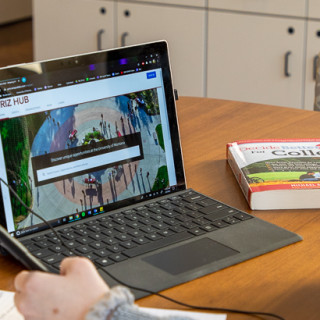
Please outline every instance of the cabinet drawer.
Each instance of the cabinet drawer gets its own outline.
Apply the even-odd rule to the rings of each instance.
[[[205,0],[138,0],[139,2],[152,3],[160,4],[179,5],[184,6],[201,7],[205,8]],[[130,2],[132,3],[136,1],[136,0],[125,1],[121,1],[121,0],[117,2]]]
[[[209,0],[209,8],[217,9],[236,10],[236,11],[251,12],[268,14],[272,14],[290,16],[296,16],[303,17],[307,15],[306,8],[306,0],[249,0]],[[319,8],[318,2],[320,0],[314,0],[316,1]]]

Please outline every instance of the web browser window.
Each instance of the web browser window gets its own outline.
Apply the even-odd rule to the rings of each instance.
[[[66,72],[62,70],[53,71],[49,77],[39,70],[28,76],[0,80],[0,177],[12,186],[23,201],[46,220],[56,225],[72,222],[105,212],[113,208],[114,204],[141,198],[157,196],[175,189],[177,181],[163,81],[162,69],[158,67],[156,54],[150,57],[143,57],[132,63],[124,58],[113,64],[113,68],[107,68],[103,62],[84,67],[80,66]],[[25,235],[45,227],[40,219],[29,213],[9,192],[8,188],[2,188],[2,194],[7,230],[17,236]]]

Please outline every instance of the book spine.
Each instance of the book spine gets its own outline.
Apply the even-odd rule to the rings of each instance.
[[[251,190],[249,185],[241,169],[238,165],[236,161],[232,152],[232,147],[228,145],[227,148],[227,160],[229,165],[233,172],[248,203],[251,207],[250,199],[251,201]]]

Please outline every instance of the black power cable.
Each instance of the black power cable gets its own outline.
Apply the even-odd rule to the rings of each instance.
[[[219,312],[228,313],[245,314],[250,316],[259,317],[263,316],[270,317],[281,320],[285,320],[286,319],[276,314],[264,312],[256,311],[250,311],[234,309],[213,307],[202,306],[198,306],[182,302],[164,295],[160,293],[150,290],[133,286],[126,283],[117,278],[110,273],[104,269],[104,272],[111,278],[115,281],[122,285],[127,287],[133,290],[144,292],[148,294],[155,295],[162,298],[174,303],[178,305],[197,310]],[[52,227],[50,223],[44,219],[39,215],[32,209],[26,205],[20,197],[11,186],[0,177],[0,181],[4,184],[27,211],[34,215],[46,224],[50,230],[54,233],[64,247],[65,247],[69,250],[76,256],[80,255],[72,249],[74,248],[70,248],[66,245],[65,245],[63,240],[56,230]]]

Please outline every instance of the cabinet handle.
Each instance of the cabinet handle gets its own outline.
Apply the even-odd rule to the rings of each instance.
[[[317,74],[317,68],[319,57],[317,54],[314,58],[313,63],[313,79],[316,80]]]
[[[291,75],[291,73],[289,73],[289,57],[292,53],[293,52],[289,51],[287,53],[286,51],[285,58],[285,66],[284,73],[286,77],[290,77]]]
[[[102,50],[102,41],[101,39],[102,35],[105,31],[104,29],[100,29],[97,33],[97,48],[98,50]]]
[[[128,32],[124,32],[123,34],[122,32],[121,39],[121,45],[123,48],[126,44],[125,41],[126,37],[130,34]]]

